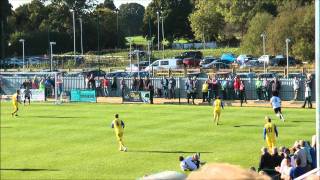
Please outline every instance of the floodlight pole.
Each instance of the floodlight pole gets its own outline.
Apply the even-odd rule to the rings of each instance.
[[[263,40],[263,55],[266,55],[265,48],[265,41],[266,35],[267,34],[263,33],[259,36],[261,36]],[[266,73],[266,63],[264,60],[264,73]]]
[[[289,49],[288,51],[289,47],[289,44],[290,40],[288,37],[285,41],[286,43],[286,49],[287,63],[287,74],[286,75],[288,79],[289,69],[289,51],[288,53]]]
[[[159,15],[159,11],[157,11],[157,18],[158,32],[158,37],[157,35],[158,39],[158,52],[160,49],[160,39],[159,41],[160,35],[159,36],[160,32],[160,28]]]
[[[130,37],[129,40],[129,51],[130,65],[130,73],[132,76],[132,41]]]
[[[149,67],[151,64],[151,56],[150,47],[150,43],[151,43],[149,39],[148,42],[148,53]],[[149,71],[149,77],[150,75],[150,69],[151,71],[150,67],[148,71]]]
[[[162,50],[163,60],[164,58],[164,29],[163,16],[161,16],[162,28]]]
[[[316,87],[316,132],[316,143],[317,143],[316,147],[317,163],[318,167],[318,171],[317,175],[320,176],[320,150],[320,77],[320,31],[320,4],[319,0],[316,0],[315,3],[315,66],[316,71],[315,75]]]
[[[75,10],[73,9],[69,10],[72,12],[73,22],[73,38],[74,42],[73,40],[74,44],[74,61],[76,64],[76,46],[75,31]]]
[[[140,78],[140,59],[139,52],[137,53],[138,67],[138,78]]]
[[[53,69],[53,53],[52,46],[57,44],[55,43],[57,42],[50,42],[50,70],[52,73]]]
[[[83,40],[82,29],[83,31],[82,24],[82,18],[79,18],[80,26],[81,40],[81,55],[83,55]]]
[[[24,44],[25,40],[23,39],[21,39],[18,41],[22,43],[23,59],[23,72],[25,72],[25,49]]]

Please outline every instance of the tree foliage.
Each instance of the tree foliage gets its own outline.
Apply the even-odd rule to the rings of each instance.
[[[152,35],[157,38],[157,13],[158,11],[163,18],[164,24],[164,30],[165,38],[171,42],[175,39],[184,38],[184,37],[189,38],[194,37],[191,30],[190,23],[188,20],[189,14],[193,11],[194,5],[191,0],[152,0],[146,9],[146,12],[144,16],[144,24],[143,29],[146,35],[151,31]],[[162,32],[160,29],[160,33]],[[160,28],[161,30],[161,25]]]
[[[223,17],[216,9],[216,2],[208,0],[202,0],[204,1],[200,1],[196,4],[195,11],[190,15],[189,20],[191,24],[192,31],[194,32],[194,35],[197,40],[204,40],[206,41],[217,40],[220,34],[221,34],[224,27],[224,21]]]
[[[141,35],[142,33],[143,19],[145,11],[144,7],[141,5],[137,3],[126,3],[128,4],[123,4],[119,7],[120,25],[120,26],[122,30],[125,34],[126,36]]]
[[[257,13],[253,19],[249,22],[249,27],[247,33],[245,34],[241,43],[241,48],[242,52],[247,52],[245,53],[255,55],[259,55],[263,54],[263,40],[261,36],[261,34],[266,33],[266,29],[268,25],[272,22],[274,17],[270,14],[265,12],[263,13]]]

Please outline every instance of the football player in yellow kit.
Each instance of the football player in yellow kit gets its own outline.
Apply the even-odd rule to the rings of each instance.
[[[214,119],[214,123],[216,123],[216,125],[220,125],[218,124],[219,122],[221,113],[221,109],[223,109],[223,107],[224,107],[222,102],[219,96],[217,96],[213,104],[214,108],[214,114],[213,112]]]
[[[125,147],[123,143],[123,139],[124,129],[125,125],[123,121],[119,119],[119,115],[117,114],[115,114],[115,120],[113,120],[111,127],[114,128],[116,137],[118,141],[119,145],[119,151],[127,151],[127,147]]]
[[[268,147],[271,152],[273,148],[276,147],[276,137],[278,137],[278,132],[277,128],[275,124],[271,122],[271,118],[267,116],[265,117],[266,123],[264,126],[264,133],[263,131],[264,138],[266,141]]]
[[[18,113],[19,108],[18,110],[18,103],[21,103],[19,98],[20,92],[18,89],[15,94],[12,95],[12,101],[14,110],[11,114],[13,118],[13,116],[18,116],[17,111]]]

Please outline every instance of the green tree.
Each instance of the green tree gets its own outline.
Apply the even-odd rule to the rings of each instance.
[[[218,12],[216,11],[216,7],[215,2],[208,0],[201,0],[203,1],[198,1],[195,8],[196,10],[191,14],[189,18],[191,25],[192,30],[196,39],[206,41],[217,40],[220,34],[221,34],[224,27],[224,19],[222,15]]]
[[[1,54],[0,58],[4,58],[6,55],[5,50],[6,52],[8,42],[7,39],[8,39],[8,35],[7,30],[8,30],[7,25],[7,17],[11,15],[12,11],[11,10],[12,7],[8,0],[1,0],[0,3],[0,34],[1,38],[0,43]]]
[[[129,3],[125,4],[122,4],[119,9],[120,22],[120,26],[121,28],[124,32],[126,36],[139,35],[143,34],[142,33],[143,19],[145,11],[144,7],[141,5],[137,3]]]
[[[273,21],[273,17],[271,14],[267,13],[263,12],[265,13],[257,13],[254,18],[253,17],[249,23],[249,27],[247,32],[244,36],[241,43],[241,50],[249,54],[255,55],[259,55],[263,54],[263,43],[262,39],[261,34],[266,32],[266,27]]]
[[[192,38],[193,36],[188,18],[191,12],[193,11],[194,5],[192,0],[152,0],[146,9],[144,17],[144,24],[143,29],[146,36],[150,32],[149,27],[153,36],[157,37],[157,11],[160,12],[160,16],[162,16],[164,21],[165,38],[170,42],[177,38]],[[162,37],[159,38],[162,39]],[[161,30],[161,25],[160,28]]]

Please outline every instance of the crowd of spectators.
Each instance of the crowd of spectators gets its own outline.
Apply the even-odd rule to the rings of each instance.
[[[27,79],[21,84],[20,89],[36,89],[43,90],[45,93],[45,98],[50,98],[54,96],[55,90],[55,83],[57,86],[57,95],[60,96],[62,92],[63,86],[63,81],[61,77],[59,75],[56,82],[55,79],[55,78],[49,76],[45,77],[41,77],[33,76],[35,77],[31,79]]]
[[[308,141],[300,140],[296,141],[292,147],[280,147],[278,150],[275,146],[270,153],[267,148],[263,147],[261,150],[262,154],[261,155],[259,164],[258,168],[258,172],[262,174],[266,174],[272,177],[279,177],[282,179],[292,179],[296,178],[305,173],[317,167],[316,160],[316,137],[315,134],[312,138],[311,145]]]

